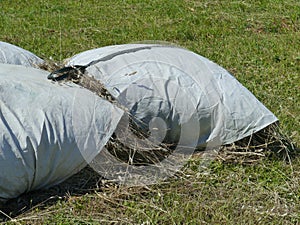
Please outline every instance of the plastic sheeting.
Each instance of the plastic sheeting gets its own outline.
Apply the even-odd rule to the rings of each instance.
[[[40,64],[44,62],[42,59],[30,52],[14,45],[4,42],[0,42],[0,63],[13,64],[17,65],[21,65],[29,67],[36,67]]]
[[[69,59],[66,66],[79,65],[87,66],[85,73],[101,81],[111,94],[133,114],[140,128],[146,132],[150,130],[149,123],[154,118],[161,118],[164,123],[163,127],[159,121],[160,131],[164,126],[166,131],[162,135],[166,134],[165,142],[178,142],[182,135],[182,127],[191,122],[195,124],[196,117],[199,129],[185,129],[185,132],[200,132],[197,141],[197,146],[228,144],[237,141],[262,129],[278,119],[249,91],[230,74],[224,69],[206,58],[184,49],[175,47],[149,44],[130,44],[125,45],[110,46],[91,50],[79,54]],[[186,139],[190,134],[184,134]]]
[[[89,91],[74,84],[58,84],[47,80],[48,72],[41,70],[16,65],[0,64],[0,172],[0,199],[5,200],[15,197],[27,191],[51,186],[61,182],[81,169],[99,153],[114,131],[123,113],[120,109],[116,108],[108,102],[101,99]]]
[[[156,137],[166,142],[177,142],[189,146],[195,145],[200,146],[232,143],[257,131],[278,120],[275,116],[232,76],[225,70],[207,59],[192,52],[180,48],[157,45],[132,44],[105,47],[84,52],[69,59],[67,65],[86,65],[86,73],[100,80],[111,94],[134,116],[139,129],[146,131],[156,131]],[[125,113],[121,109],[100,98],[91,92],[72,83],[58,83],[47,80],[48,72],[32,68],[43,61],[32,53],[6,43],[0,42],[0,64],[0,81],[0,160],[0,199],[4,200],[16,197],[25,192],[36,189],[48,187],[59,183],[79,171],[99,153],[118,126]],[[8,64],[21,64],[22,66]]]

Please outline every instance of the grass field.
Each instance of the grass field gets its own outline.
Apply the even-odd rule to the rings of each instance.
[[[138,1],[134,0],[90,1],[49,1],[17,0],[15,1],[0,1],[0,41],[5,41],[19,46],[47,59],[61,60],[88,49],[115,44],[120,44],[148,40],[161,40],[178,44],[212,60],[228,70],[279,118],[283,130],[298,147],[300,143],[300,0],[221,1],[167,0]],[[89,190],[78,188],[74,191],[63,191],[53,188],[46,193],[48,197],[42,198],[43,192],[38,192],[24,197],[26,208],[19,207],[24,203],[15,200],[15,210],[5,212],[12,220],[4,222],[10,224],[298,224],[300,220],[300,160],[296,158],[291,165],[279,160],[265,159],[253,165],[227,164],[216,161],[211,163],[205,171],[201,170],[201,159],[194,158],[177,176],[163,183],[147,187],[118,187],[112,184],[96,186],[97,177],[90,172],[90,179],[86,178],[91,185]],[[79,177],[78,182],[85,182]]]

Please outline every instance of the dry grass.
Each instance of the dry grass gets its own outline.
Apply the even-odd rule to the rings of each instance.
[[[298,150],[297,150],[295,145],[292,142],[283,132],[280,128],[278,123],[273,123],[265,128],[243,139],[228,145],[223,146],[218,153],[218,158],[226,163],[238,162],[244,164],[254,163],[261,160],[266,157],[277,157],[291,163],[291,158],[295,158],[294,157]]]

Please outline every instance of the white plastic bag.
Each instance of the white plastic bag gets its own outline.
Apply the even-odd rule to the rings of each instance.
[[[72,83],[60,84],[46,80],[49,72],[17,65],[0,64],[0,172],[0,199],[4,200],[16,197],[25,192],[32,190],[51,186],[59,183],[79,171],[97,155],[112,135],[121,117],[123,112],[108,102],[103,100],[91,92]]]
[[[110,46],[91,50],[79,54],[69,59],[66,66],[82,65],[86,67],[86,73],[101,81],[112,95],[131,112],[142,130],[146,132],[150,130],[149,124],[153,118],[161,118],[156,124],[160,130],[165,129],[160,135],[165,135],[165,142],[178,142],[183,135],[187,138],[198,131],[197,146],[229,144],[252,134],[277,121],[276,117],[227,71],[209,60],[188,50],[171,46],[144,44],[130,44],[125,45]],[[199,129],[188,129],[196,124]],[[185,125],[186,129],[182,133],[182,129]]]
[[[44,62],[42,59],[30,52],[14,45],[4,42],[0,42],[0,63],[10,64],[21,65],[29,67],[38,67],[38,65],[43,63]]]

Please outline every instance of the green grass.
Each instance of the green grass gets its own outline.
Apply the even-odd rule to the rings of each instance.
[[[159,40],[172,42],[181,45],[210,59],[227,69],[277,116],[285,133],[299,146],[300,142],[300,4],[298,0],[223,1],[167,0],[137,1],[133,0],[91,1],[40,1],[0,1],[0,41],[6,41],[31,51],[38,55],[47,59],[62,60],[82,51],[107,45],[128,43],[146,40]],[[49,224],[95,224],[100,223],[149,224],[297,224],[300,219],[299,207],[300,203],[299,180],[300,162],[295,160],[292,166],[280,161],[264,160],[258,164],[249,166],[237,165],[225,165],[215,162],[210,165],[209,174],[201,173],[196,159],[185,168],[184,175],[171,179],[167,182],[146,188],[95,188],[85,194],[72,193],[62,198],[35,205],[28,211],[17,216],[12,224],[40,223]]]

